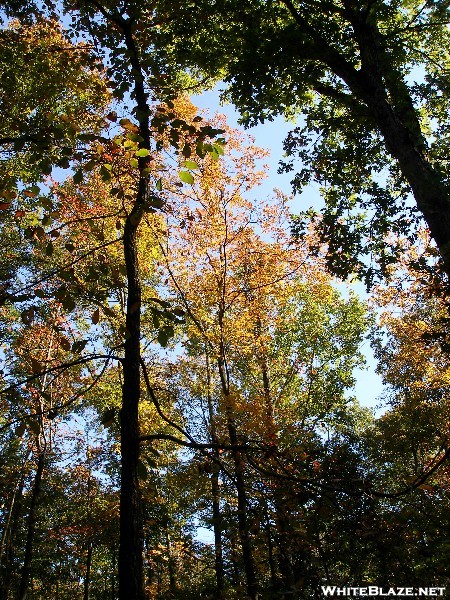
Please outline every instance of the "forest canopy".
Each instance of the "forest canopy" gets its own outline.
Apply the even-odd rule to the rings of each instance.
[[[0,491],[0,600],[44,599],[123,600],[205,599],[232,600],[323,598],[323,586],[445,589],[449,581],[449,377],[448,294],[450,227],[448,167],[448,2],[310,0],[196,2],[71,0],[53,3],[17,1],[0,4],[0,364]],[[248,128],[281,115],[293,121],[280,161],[280,171],[292,173],[292,188],[262,193],[269,155],[245,130],[230,127],[223,116],[199,111],[189,97],[219,83]],[[371,363],[384,382],[383,411],[373,412],[363,392],[355,393],[355,375],[364,368],[369,343],[376,357]],[[323,207],[300,212],[300,195],[312,182],[319,188]],[[349,280],[363,282],[369,294],[356,293]]]

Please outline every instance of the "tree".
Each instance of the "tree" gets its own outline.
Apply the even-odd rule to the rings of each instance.
[[[100,132],[103,125],[103,114],[111,99],[103,74],[92,59],[89,44],[73,44],[67,40],[60,25],[56,21],[41,20],[31,25],[25,25],[16,20],[9,23],[8,27],[0,30],[0,62],[1,90],[0,111],[2,118],[0,133],[0,147],[2,151],[0,185],[3,211],[18,194],[17,183],[30,184],[40,181],[50,174],[53,166],[67,167],[79,148],[83,136]]]
[[[121,598],[142,599],[144,594],[142,559],[142,519],[138,478],[139,448],[139,428],[138,409],[141,389],[140,356],[142,284],[138,256],[138,233],[145,211],[155,212],[163,206],[151,176],[152,152],[170,144],[189,158],[192,151],[203,156],[206,152],[216,153],[214,147],[204,142],[217,133],[210,127],[204,126],[191,116],[189,123],[171,111],[172,105],[151,109],[147,84],[148,73],[156,72],[161,58],[148,43],[146,29],[159,27],[156,17],[138,3],[113,7],[94,2],[67,2],[64,8],[73,14],[71,34],[89,39],[89,50],[100,48],[100,53],[89,53],[89,60],[106,59],[109,63],[108,75],[116,98],[121,101],[128,91],[134,104],[135,123],[126,117],[120,122],[127,137],[117,140],[119,146],[129,147],[132,155],[127,164],[135,170],[125,193],[118,176],[112,173],[112,166],[102,154],[109,140],[95,131],[85,138],[90,144],[86,151],[68,155],[82,163],[75,176],[75,183],[83,179],[83,166],[94,167],[98,165],[104,180],[119,183],[115,195],[119,202],[126,200],[131,201],[125,210],[123,232],[121,239],[125,262],[126,284],[126,313],[122,363],[123,375],[121,417],[121,529],[119,557],[119,594]],[[77,138],[81,128],[66,126],[62,115],[56,114],[57,141],[68,135]],[[37,161],[41,175],[47,173],[55,161],[46,157],[44,166]],[[9,146],[22,131],[8,133],[3,143]],[[32,119],[23,126],[27,143],[34,123]],[[37,148],[39,160],[46,154],[47,142],[41,148]],[[42,140],[49,115],[44,112],[43,130],[39,130]],[[42,227],[37,230],[38,238],[45,239],[48,235]],[[11,2],[7,7],[13,11],[24,7]],[[43,5],[54,15],[57,7]],[[187,170],[182,177],[188,181],[192,177]],[[110,122],[117,121],[116,115],[110,113]],[[69,42],[63,42],[64,49]],[[36,230],[31,230],[32,237]],[[68,49],[73,53],[74,47]]]
[[[304,164],[292,183],[300,191],[311,179],[320,183],[326,204],[323,214],[315,217],[321,226],[321,240],[327,244],[329,263],[337,275],[345,275],[355,270],[370,283],[377,268],[364,262],[364,257],[374,258],[382,272],[398,256],[399,248],[389,243],[388,232],[409,232],[418,215],[424,218],[438,247],[446,274],[450,273],[450,226],[448,204],[448,170],[445,157],[448,140],[448,55],[441,50],[448,47],[448,2],[366,1],[343,0],[339,2],[281,0],[269,3],[257,1],[244,4],[229,2],[220,4],[205,2],[196,5],[195,18],[184,17],[167,27],[175,42],[181,38],[179,60],[201,69],[212,78],[224,78],[229,85],[226,95],[241,111],[243,123],[250,125],[283,114],[289,117],[302,115],[304,122],[289,135],[285,143],[288,158],[283,168],[289,172],[295,166],[289,159],[298,155]],[[208,24],[209,44],[203,44],[204,23]],[[408,199],[409,192],[415,197],[416,211],[412,211]]]
[[[210,474],[216,557],[217,595],[223,593],[224,541],[229,534],[222,530],[225,517],[222,495],[218,482],[221,470],[236,491],[229,501],[233,506],[231,522],[236,522],[249,598],[256,598],[263,574],[258,567],[253,530],[259,519],[268,521],[269,531],[273,504],[278,533],[269,532],[271,541],[276,536],[278,567],[273,567],[272,586],[275,591],[277,572],[284,591],[291,587],[288,568],[292,569],[289,547],[290,527],[295,519],[286,498],[296,496],[287,483],[282,493],[277,471],[280,461],[288,472],[314,435],[319,421],[339,422],[339,412],[346,413],[344,390],[352,385],[351,370],[358,361],[357,349],[365,322],[364,311],[355,298],[345,302],[332,289],[319,261],[313,265],[303,247],[292,247],[285,225],[287,216],[285,200],[281,194],[268,203],[247,200],[247,192],[262,178],[256,160],[265,156],[258,148],[244,146],[239,136],[222,126],[228,137],[225,157],[220,163],[208,157],[197,163],[200,174],[190,190],[181,195],[168,196],[168,217],[161,241],[162,273],[168,273],[167,285],[186,313],[186,333],[180,338],[187,354],[171,368],[173,382],[169,387],[179,390],[176,397],[182,398],[188,427],[184,426],[188,446],[194,448],[203,421],[209,426],[205,440],[213,446],[198,469]],[[230,453],[225,467],[224,449]],[[265,475],[263,482],[258,472],[259,467]],[[264,513],[264,503],[272,505]],[[255,499],[262,494],[261,505]],[[158,440],[150,435],[145,439]]]

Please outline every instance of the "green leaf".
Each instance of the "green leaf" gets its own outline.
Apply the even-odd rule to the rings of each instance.
[[[191,173],[190,173],[187,171],[180,171],[179,174],[180,179],[185,183],[189,184],[193,184],[194,182],[194,178]]]
[[[108,181],[111,179],[111,171],[111,165],[105,165],[105,164],[101,166],[100,171],[101,176],[103,181],[107,182]]]
[[[224,154],[224,150],[221,144],[217,143],[213,144],[213,146],[216,153],[223,156]]]
[[[150,151],[149,150],[145,148],[141,148],[134,154],[138,157],[145,157],[149,155],[150,153]]]
[[[130,162],[130,165],[134,168],[138,168],[139,164],[137,159],[133,158],[131,158],[129,162]]]
[[[171,326],[166,326],[159,331],[157,338],[158,343],[163,347],[166,347],[169,341],[174,335],[174,328]]]
[[[162,191],[163,187],[162,180],[160,177],[156,183],[156,187],[157,191]]]
[[[195,162],[191,160],[186,160],[180,165],[183,167],[187,169],[194,170],[199,168],[198,164]]]

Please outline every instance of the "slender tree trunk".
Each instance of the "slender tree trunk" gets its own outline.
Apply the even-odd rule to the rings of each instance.
[[[89,600],[90,582],[91,571],[92,559],[93,547],[93,543],[91,539],[89,539],[88,544],[86,563],[86,568],[84,580],[83,585],[83,600]]]
[[[227,367],[226,354],[224,342],[225,287],[226,269],[226,256],[224,251],[222,258],[224,272],[222,286],[222,298],[219,305],[218,323],[221,332],[220,351],[217,363],[226,415],[229,438],[231,445],[235,447],[231,452],[233,457],[238,506],[237,514],[238,520],[238,528],[241,545],[244,568],[246,576],[247,592],[248,600],[258,600],[258,584],[255,571],[249,527],[247,509],[248,504],[244,473],[245,469],[245,463],[241,452],[238,448],[239,442],[234,415],[233,399],[230,390],[229,373]]]
[[[294,584],[294,575],[292,561],[292,551],[290,541],[290,526],[289,519],[281,499],[282,491],[279,481],[275,478],[272,482],[274,493],[275,516],[276,526],[278,533],[278,544],[280,551],[279,565],[284,587],[289,590],[293,588]],[[276,444],[277,438],[277,427],[275,421],[273,400],[271,391],[269,371],[266,357],[260,360],[266,413],[267,433],[270,444]],[[262,328],[261,321],[258,319],[257,328],[260,335]]]
[[[0,558],[0,567],[1,571],[0,584],[0,600],[8,600],[9,592],[12,576],[12,566],[14,558],[14,541],[22,511],[23,495],[23,491],[25,480],[25,466],[29,456],[30,450],[26,455],[19,481],[10,503],[8,516],[2,536]]]
[[[222,517],[220,507],[220,494],[219,479],[220,469],[217,461],[213,463],[211,478],[211,487],[213,510],[213,523],[214,539],[215,557],[216,591],[217,599],[219,600],[223,597],[224,585],[224,571],[223,558],[222,535]],[[205,354],[206,360],[207,384],[207,396],[209,419],[211,438],[213,444],[217,444],[218,440],[215,423],[215,417],[211,394],[211,375],[208,351],[206,350]],[[219,454],[217,449],[214,452],[216,460],[219,461]]]
[[[231,548],[231,554],[230,559],[232,566],[233,580],[233,584],[237,589],[241,588],[241,575],[239,566],[237,544],[237,538],[235,534],[234,529],[232,526],[232,522],[231,509],[228,514],[229,526],[227,530]]]
[[[45,451],[41,449],[38,456],[36,472],[34,478],[29,512],[27,522],[27,532],[25,548],[25,552],[19,588],[18,600],[26,600],[30,581],[31,571],[31,566],[33,555],[33,547],[35,535],[38,502],[40,497],[42,478],[45,462]]]
[[[268,560],[270,572],[270,576],[271,590],[275,591],[277,587],[277,576],[275,559],[274,554],[274,549],[272,537],[271,528],[268,509],[266,503],[265,508],[265,529],[267,540]]]
[[[217,600],[223,598],[224,586],[224,573],[223,558],[222,535],[222,518],[220,506],[219,468],[217,464],[214,464],[211,476],[211,487],[213,506],[213,522],[214,538],[215,560],[216,588]]]
[[[171,597],[174,598],[176,597],[177,589],[175,573],[175,563],[172,550],[171,543],[170,534],[166,528],[166,542],[168,555],[168,559],[167,563],[169,576],[169,589]]]
[[[237,494],[238,506],[237,515],[239,536],[241,544],[243,561],[247,584],[247,595],[250,600],[257,600],[258,596],[258,587],[254,565],[248,518],[247,508],[248,504],[244,473],[245,465],[242,452],[236,448],[239,444],[239,440],[234,420],[234,413],[230,394],[224,394],[224,399],[227,418],[227,427],[231,445],[235,447],[232,451],[232,455],[234,464],[235,480]]]

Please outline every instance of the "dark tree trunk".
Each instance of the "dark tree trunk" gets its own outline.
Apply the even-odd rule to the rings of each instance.
[[[33,558],[33,550],[35,534],[38,503],[40,498],[42,478],[45,462],[45,453],[42,449],[38,455],[36,472],[34,479],[27,523],[27,534],[26,539],[24,560],[22,570],[19,588],[18,600],[26,600],[30,581],[32,560]]]
[[[168,555],[168,559],[167,563],[169,576],[169,589],[171,598],[175,598],[177,591],[177,586],[175,572],[175,563],[172,551],[170,535],[166,528],[166,542]]]
[[[229,373],[227,368],[226,355],[223,339],[223,331],[224,327],[223,320],[225,312],[225,302],[224,298],[220,302],[218,321],[221,332],[220,353],[217,363],[226,414],[228,432],[232,450],[238,505],[237,515],[239,536],[241,544],[243,561],[246,577],[247,597],[251,600],[258,600],[258,584],[254,565],[248,519],[247,508],[248,504],[244,473],[245,469],[245,462],[241,450],[238,449],[239,439],[236,428],[232,395],[230,393]]]
[[[92,540],[89,540],[88,543],[86,563],[86,570],[83,585],[83,600],[89,600],[90,583],[91,569],[92,561],[93,545]]]
[[[228,536],[231,548],[231,554],[230,559],[232,566],[233,584],[235,588],[240,589],[241,587],[241,574],[239,565],[237,544],[238,540],[235,534],[231,512],[229,509],[227,516],[229,525],[227,529],[226,529]]]
[[[225,402],[227,417],[227,426],[231,445],[235,447],[232,451],[234,466],[236,491],[237,491],[238,508],[237,512],[239,536],[242,550],[242,555],[247,585],[247,597],[252,600],[257,600],[258,596],[258,587],[254,565],[251,541],[249,528],[247,508],[248,504],[244,473],[245,465],[241,450],[236,449],[239,443],[230,396],[225,396]]]
[[[119,577],[119,600],[144,600],[143,563],[143,530],[141,500],[137,470],[139,458],[139,430],[138,409],[140,397],[140,308],[141,294],[136,239],[136,223],[140,208],[136,206],[126,221],[124,233],[124,252],[128,283],[127,314],[126,318],[127,338],[125,342],[125,354],[123,362],[123,387],[121,416],[121,471],[120,516]]]
[[[275,478],[271,481],[271,485],[274,491],[275,521],[278,534],[279,560],[279,568],[284,588],[290,590],[294,588],[294,575],[292,561],[292,552],[290,540],[291,533],[290,528],[289,517],[283,504],[282,495],[282,489],[279,479]],[[267,436],[270,444],[276,446],[277,440],[277,427],[275,422],[273,401],[272,397],[269,370],[266,358],[264,357],[260,360],[266,413],[267,431]],[[262,333],[262,324],[260,319],[258,319],[257,326],[257,331],[259,335]]]
[[[8,600],[9,591],[12,578],[12,566],[14,558],[14,541],[20,518],[22,513],[23,495],[23,491],[25,480],[25,468],[29,455],[29,450],[26,455],[18,484],[11,500],[8,516],[2,535],[0,557],[0,600]]]
[[[140,176],[136,199],[133,207],[125,222],[123,242],[127,279],[127,295],[126,338],[124,346],[122,403],[121,414],[121,480],[120,503],[120,539],[118,564],[119,578],[119,600],[144,600],[143,537],[143,522],[140,490],[137,471],[140,451],[138,410],[141,391],[140,372],[141,302],[141,285],[137,245],[137,231],[144,212],[144,208],[147,197],[147,178],[141,174],[148,165],[148,158],[142,157],[138,159]],[[141,67],[138,50],[131,29],[131,22],[118,16],[115,23],[122,29],[134,80],[133,94],[136,101],[140,135],[142,138],[141,147],[150,150],[149,110],[144,85],[144,74]]]
[[[219,469],[217,464],[214,464],[211,479],[211,488],[213,504],[213,522],[214,538],[215,560],[216,586],[216,592],[218,600],[223,597],[224,585],[224,572],[223,559],[222,536],[222,517],[220,509]]]
[[[219,480],[220,470],[218,462],[220,457],[217,449],[215,453],[216,462],[213,463],[211,478],[211,487],[213,510],[213,523],[214,539],[215,557],[216,591],[217,599],[219,600],[223,597],[224,585],[224,571],[223,558],[222,535],[222,517],[220,507],[220,491]],[[207,395],[210,432],[213,444],[218,444],[218,440],[215,423],[215,418],[213,404],[211,394],[211,375],[208,351],[206,350]]]
[[[265,506],[265,526],[264,528],[266,533],[267,541],[268,560],[270,572],[270,577],[271,591],[275,592],[277,587],[277,575],[275,559],[274,554],[274,547],[272,537],[271,526],[267,504]]]

